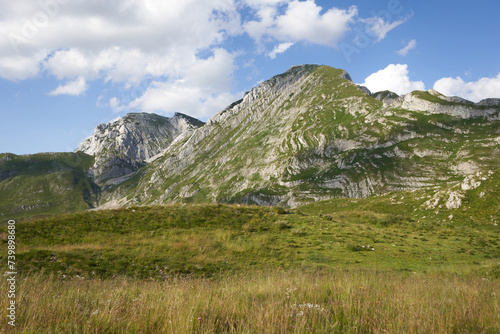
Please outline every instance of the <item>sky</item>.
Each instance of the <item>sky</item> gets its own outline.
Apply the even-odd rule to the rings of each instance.
[[[489,97],[500,98],[500,19],[500,0],[455,1],[405,0],[210,0],[0,0],[0,153],[30,154],[40,152],[70,152],[76,149],[81,141],[92,134],[97,124],[110,122],[130,112],[149,112],[171,117],[177,111],[205,121],[241,97],[251,88],[294,65],[319,64],[347,70],[355,83],[367,86],[371,91],[390,90],[402,95],[415,90],[435,89],[446,95],[463,97],[476,102]]]

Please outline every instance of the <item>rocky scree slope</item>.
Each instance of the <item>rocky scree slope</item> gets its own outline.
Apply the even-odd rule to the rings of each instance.
[[[101,185],[108,185],[122,181],[145,165],[146,160],[160,153],[165,149],[180,135],[185,132],[201,126],[205,123],[191,117],[178,113],[172,118],[164,117],[155,114],[141,113],[131,113],[116,121],[108,124],[98,124],[92,136],[81,143],[75,152],[82,152],[94,156],[95,160],[93,166],[90,171],[95,181]]]
[[[436,92],[414,92],[401,99],[389,92],[374,94],[381,102],[353,83],[345,71],[325,66],[303,65],[294,67],[254,88],[242,99],[211,118],[206,125],[182,134],[158,157],[135,177],[111,189],[105,195],[105,202],[121,205],[132,204],[158,204],[172,202],[236,202],[292,206],[337,197],[353,197],[362,198],[391,191],[447,187],[458,184],[471,175],[488,176],[489,171],[497,170],[500,139],[499,105],[494,101],[478,105],[456,100],[451,101]]]

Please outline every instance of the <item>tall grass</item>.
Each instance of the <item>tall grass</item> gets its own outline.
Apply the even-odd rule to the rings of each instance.
[[[17,224],[16,261],[19,274],[17,285],[17,328],[8,327],[6,315],[0,317],[0,330],[27,333],[340,333],[500,333],[500,272],[498,230],[495,225],[416,220],[409,215],[358,210],[338,211],[328,205],[299,212],[267,208],[230,205],[206,205],[190,206],[175,205],[164,207],[138,207],[111,211],[91,212]],[[7,227],[0,227],[0,245],[7,245]],[[0,271],[5,271],[6,257],[5,250],[0,256]],[[0,310],[7,310],[7,298],[0,298]],[[7,292],[7,282],[0,279],[0,290]]]
[[[500,280],[492,277],[486,278],[473,274],[430,273],[420,274],[370,270],[301,270],[287,271],[276,269],[268,272],[261,271],[212,279],[194,278],[176,278],[165,281],[145,280],[91,280],[83,279],[63,280],[39,273],[29,275],[20,281],[18,287],[18,325],[15,330],[24,333],[401,333],[498,333],[500,329]],[[8,328],[3,316],[0,331]],[[2,299],[0,308],[6,310],[6,300]],[[6,291],[6,281],[2,280],[2,291]]]

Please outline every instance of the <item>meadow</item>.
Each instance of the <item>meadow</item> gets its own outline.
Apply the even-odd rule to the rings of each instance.
[[[17,331],[24,333],[498,333],[500,326],[499,279],[485,278],[478,274],[422,273],[401,273],[372,270],[318,270],[312,271],[275,269],[270,271],[254,271],[215,279],[193,278],[178,278],[166,280],[88,279],[62,280],[56,277],[39,274],[29,275],[20,285],[22,307],[18,314],[19,320]],[[2,331],[7,327],[2,323]]]
[[[500,329],[500,249],[498,227],[478,220],[448,220],[418,216],[399,207],[391,209],[377,202],[363,206],[345,200],[322,203],[292,210],[282,208],[238,205],[174,205],[87,212],[19,222],[16,226],[18,279],[18,326],[13,330],[24,333],[435,333],[498,333]],[[7,229],[2,225],[0,235],[5,250]],[[5,271],[6,252],[2,252],[0,260]],[[1,298],[0,309],[7,309],[7,299]],[[3,318],[0,330],[11,330]],[[2,290],[7,291],[7,281],[1,280]]]

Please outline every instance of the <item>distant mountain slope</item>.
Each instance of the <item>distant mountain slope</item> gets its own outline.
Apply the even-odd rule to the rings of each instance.
[[[0,154],[0,215],[4,219],[12,219],[20,217],[29,217],[48,214],[58,214],[84,210],[98,206],[100,198],[100,189],[88,176],[88,171],[93,163],[93,157],[83,153],[44,153],[19,156],[12,154]]]
[[[188,135],[179,137],[161,156],[141,171],[141,175],[105,194],[106,201],[122,205],[126,203],[155,204],[177,201],[206,202],[232,201],[248,203],[296,205],[336,197],[365,197],[391,191],[444,186],[460,182],[470,174],[499,169],[498,148],[500,132],[499,107],[494,103],[487,106],[472,104],[462,101],[448,101],[436,92],[413,92],[394,105],[384,104],[353,83],[345,71],[325,66],[306,65],[293,67],[285,73],[274,77],[253,89],[240,101],[210,119],[207,124]],[[385,97],[397,98],[387,93]],[[429,110],[419,110],[426,105]]]
[[[91,171],[96,182],[104,185],[108,180],[112,183],[121,181],[123,177],[135,172],[144,165],[144,161],[163,151],[182,133],[196,128],[203,125],[204,123],[191,117],[178,113],[172,118],[163,117],[155,114],[141,113],[131,113],[116,121],[108,124],[101,124],[96,127],[93,135],[81,143],[77,150],[96,157]]]

